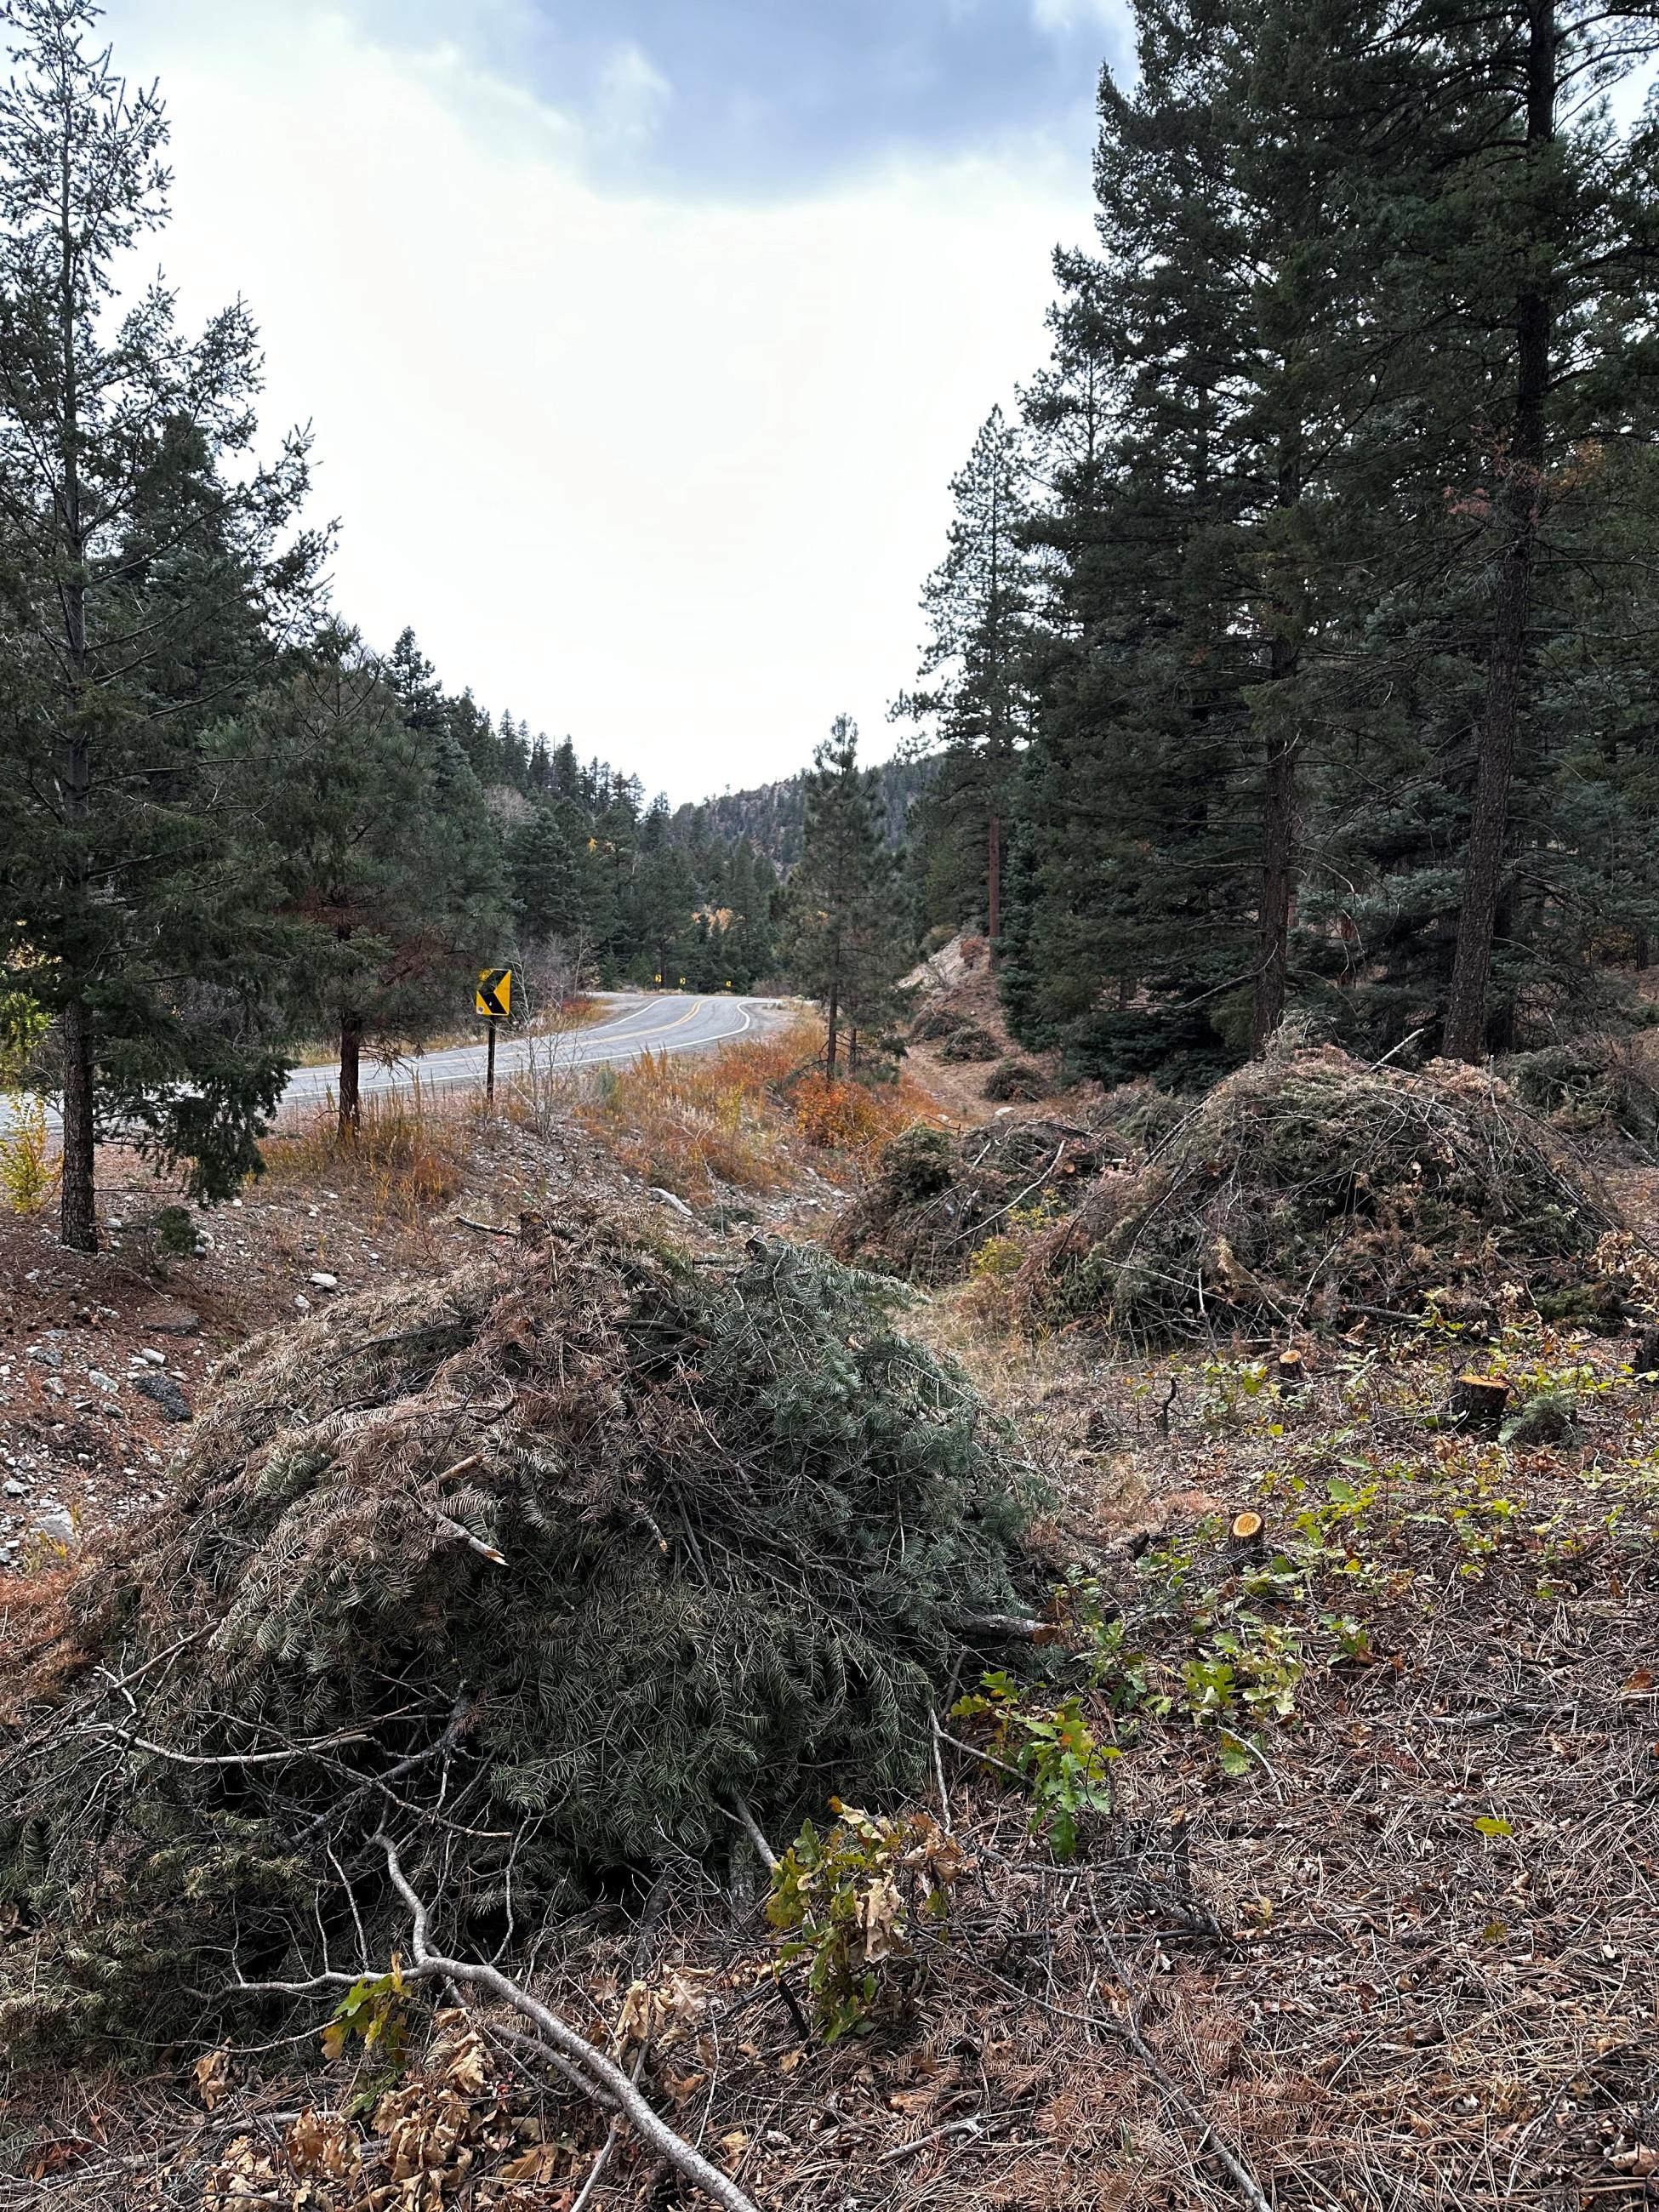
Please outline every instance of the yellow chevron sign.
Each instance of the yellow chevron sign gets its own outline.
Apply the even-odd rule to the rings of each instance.
[[[505,1019],[510,1018],[513,971],[507,968],[493,968],[481,971],[474,1003],[478,1016],[492,1020]]]

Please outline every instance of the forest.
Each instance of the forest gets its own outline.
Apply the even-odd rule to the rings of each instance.
[[[1650,9],[1568,6],[1188,4],[1138,7],[1138,74],[1101,82],[1095,250],[1056,255],[1049,353],[1009,414],[992,410],[956,480],[949,550],[926,590],[930,641],[910,707],[944,755],[912,866],[922,928],[982,927],[1000,947],[1003,999],[1023,1042],[1062,1048],[1079,1074],[1201,1085],[1260,1048],[1286,1017],[1359,1051],[1479,1060],[1628,1012],[1656,929],[1655,397],[1656,118],[1641,102],[1659,26]]]
[[[617,528],[579,542],[617,622],[546,674],[601,745],[505,711],[492,669],[446,665],[431,608],[388,590],[390,642],[343,604],[310,432],[270,430],[260,329],[241,299],[197,326],[152,263],[173,189],[162,94],[124,76],[94,0],[0,1],[0,2212],[1548,2212],[1655,2200],[1659,1861],[1659,0],[1152,0],[864,8],[530,0],[495,12],[319,0],[314,90],[379,187],[382,117],[339,101],[370,15],[376,85],[454,100],[415,149],[458,205],[592,221],[612,322],[570,313],[532,368],[572,344],[614,409],[546,464],[601,474]],[[1012,231],[987,214],[905,347],[880,233],[947,246],[961,200],[1048,161],[1038,97],[1092,139],[1092,243],[1034,252],[1027,362],[983,347]],[[920,617],[861,732],[803,642],[868,702],[859,590],[898,575]],[[659,742],[653,698],[730,737],[679,805],[609,754]],[[850,252],[882,313],[861,365],[899,428],[884,471],[840,353]],[[800,159],[744,196],[674,132],[696,103],[722,157],[770,113]],[[529,79],[599,57],[614,169]],[[530,538],[479,526],[461,544],[494,599]],[[505,1070],[473,1042],[474,982],[502,966]],[[489,107],[472,13],[531,58]],[[848,134],[847,83],[875,118],[843,167],[807,140]],[[708,378],[765,399],[735,444]]]

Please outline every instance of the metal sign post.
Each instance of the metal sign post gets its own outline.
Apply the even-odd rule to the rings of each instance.
[[[486,1022],[488,1040],[486,1077],[486,1106],[492,1107],[495,1096],[497,1024],[510,1018],[513,971],[506,967],[481,970],[475,996],[475,1011]]]

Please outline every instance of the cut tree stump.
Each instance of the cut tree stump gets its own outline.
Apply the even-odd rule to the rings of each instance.
[[[1659,1376],[1659,1328],[1650,1328],[1643,1330],[1638,1338],[1632,1359],[1634,1375],[1647,1382],[1649,1387],[1655,1387],[1655,1379]]]
[[[1300,1389],[1307,1380],[1307,1370],[1301,1352],[1291,1347],[1281,1352],[1272,1371],[1272,1376],[1283,1394],[1289,1395]]]
[[[1231,1553],[1234,1561],[1241,1566],[1261,1560],[1264,1554],[1266,1545],[1266,1531],[1263,1516],[1253,1510],[1245,1510],[1237,1516],[1231,1526]]]
[[[1503,1421],[1510,1395],[1510,1385],[1499,1377],[1465,1374],[1454,1382],[1451,1401],[1451,1419],[1456,1426],[1495,1433]]]

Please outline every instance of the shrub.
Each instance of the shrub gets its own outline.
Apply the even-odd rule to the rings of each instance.
[[[985,1081],[982,1096],[990,1103],[1034,1102],[1047,1097],[1052,1087],[1041,1071],[1031,1064],[1008,1058],[992,1069]]]
[[[1632,1046],[1607,1036],[1594,1036],[1507,1058],[1500,1066],[1504,1078],[1524,1105],[1559,1128],[1583,1135],[1631,1138],[1646,1148],[1659,1141],[1659,1087]]]
[[[0,1893],[21,1902],[37,1937],[2,1954],[0,2020],[14,2033],[168,2034],[234,1977],[299,1978],[319,1927],[356,1957],[385,1958],[402,1928],[371,1842],[382,1820],[396,1827],[412,1880],[440,1897],[455,1936],[486,1943],[577,1901],[607,1872],[726,1845],[737,1797],[786,1831],[831,1788],[900,1788],[917,1778],[933,1701],[962,1651],[958,1620],[1013,1607],[1025,1478],[1003,1466],[1004,1440],[960,1378],[896,1333],[893,1291],[813,1252],[779,1245],[733,1275],[709,1275],[588,1218],[500,1264],[342,1303],[244,1354],[184,1463],[171,1502],[75,1588],[72,1684],[45,1729],[26,1723],[0,1784]]]
[[[27,1214],[42,1211],[57,1188],[60,1169],[51,1161],[46,1109],[42,1100],[27,1094],[0,1092],[0,1115],[9,1115],[10,1127],[0,1129],[0,1188],[14,1212]]]
[[[971,1023],[964,1023],[955,1028],[944,1042],[939,1057],[948,1063],[975,1064],[996,1060],[1000,1049],[995,1038],[984,1028]]]
[[[1103,1164],[1101,1141],[1090,1131],[1047,1118],[1006,1121],[954,1137],[941,1130],[910,1131],[878,1155],[877,1177],[861,1198],[838,1217],[830,1231],[830,1248],[843,1259],[859,1261],[920,1282],[939,1283],[960,1278],[986,1241],[1015,1226],[1012,1216],[1052,1205]]]
[[[1133,1176],[1108,1179],[1042,1256],[1049,1311],[1097,1314],[1133,1337],[1153,1340],[1245,1327],[1264,1334],[1298,1322],[1336,1322],[1358,1306],[1385,1313],[1413,1310],[1430,1297],[1445,1315],[1483,1313],[1509,1279],[1545,1292],[1586,1278],[1608,1217],[1588,1186],[1550,1152],[1545,1133],[1486,1074],[1440,1061],[1415,1074],[1372,1068],[1330,1048],[1274,1057],[1240,1071],[1214,1090],[1153,1161]]]
[[[779,1948],[781,1964],[805,1961],[808,1996],[825,2045],[872,2027],[913,1983],[911,1929],[919,1917],[942,1923],[947,1916],[950,1888],[965,1864],[961,1850],[927,1814],[917,1811],[899,1820],[875,1816],[831,1800],[839,1819],[824,1836],[808,1820],[775,1871],[768,1920],[786,1939]]]

